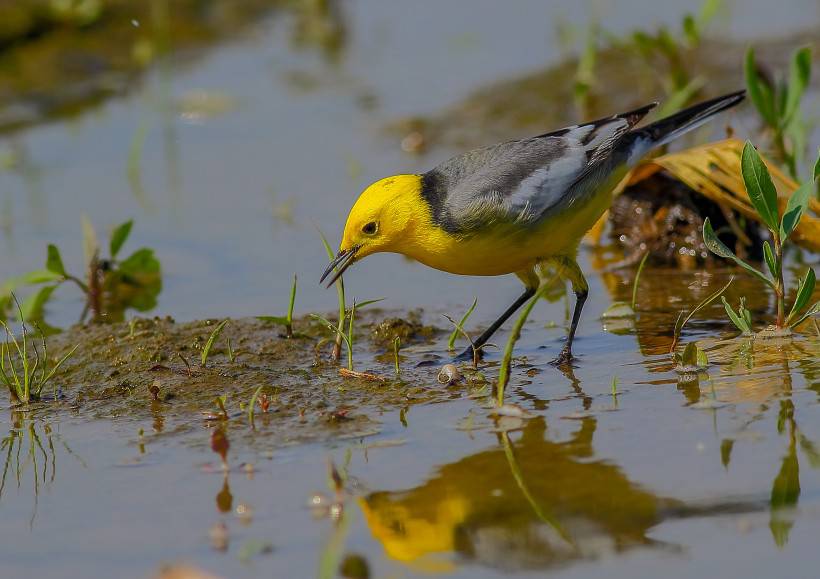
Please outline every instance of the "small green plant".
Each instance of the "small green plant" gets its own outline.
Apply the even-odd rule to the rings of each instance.
[[[810,80],[812,55],[809,46],[795,50],[791,60],[788,79],[772,80],[761,74],[753,48],[749,48],[745,56],[744,67],[745,80],[750,98],[767,128],[771,132],[773,145],[779,158],[785,165],[792,178],[798,179],[799,168],[806,149],[807,137],[806,123],[803,121],[800,109],[801,101]]]
[[[383,301],[384,297],[366,301],[359,304],[354,300],[351,308],[342,314],[342,322],[347,321],[347,328],[346,333],[342,324],[341,329],[325,318],[316,314],[311,314],[311,317],[319,321],[338,336],[345,345],[347,350],[347,369],[353,372],[353,345],[355,340],[354,329],[355,315],[356,311],[374,303]]]
[[[219,410],[220,414],[220,420],[229,420],[229,415],[227,409],[227,393],[219,396],[215,397],[214,402]]]
[[[24,404],[41,399],[43,389],[52,379],[66,360],[77,350],[77,344],[53,365],[49,368],[49,357],[46,336],[40,331],[40,341],[30,339],[21,307],[13,296],[21,320],[21,338],[16,337],[13,331],[3,320],[0,324],[5,332],[5,339],[0,345],[0,379],[8,389],[12,400]],[[57,393],[55,384],[53,396],[56,400]]]
[[[288,308],[286,316],[256,316],[259,320],[272,323],[283,326],[285,329],[285,337],[289,339],[293,337],[293,313],[297,289],[297,277],[294,273]]]
[[[339,319],[338,324],[335,328],[336,337],[331,355],[331,359],[335,362],[339,362],[341,355],[341,346],[343,339],[343,331],[346,312],[347,311],[343,278],[340,276],[335,283],[337,291],[339,314]],[[322,232],[318,231],[324,247],[326,251],[329,261],[333,261],[334,257],[333,251],[328,241]]]
[[[754,333],[752,325],[751,312],[746,308],[745,301],[745,297],[740,298],[739,304],[737,312],[734,311],[724,296],[720,296],[726,312],[730,320],[743,335],[751,335]]]
[[[68,272],[64,264],[61,252],[55,244],[48,244],[45,267],[8,280],[0,289],[0,309],[6,310],[13,304],[9,294],[21,286],[41,286],[39,290],[22,302],[21,309],[25,318],[34,321],[42,319],[44,307],[56,289],[66,282],[72,283],[85,294],[86,299],[80,321],[84,321],[90,311],[93,320],[122,320],[126,308],[144,312],[154,308],[161,289],[161,265],[150,248],[140,248],[124,259],[119,259],[119,253],[129,237],[134,221],[129,220],[114,228],[109,241],[109,258],[101,259],[96,234],[87,219],[83,219],[83,229],[85,260],[85,275],[76,275]]]
[[[200,360],[200,364],[202,368],[207,367],[207,362],[214,344],[220,335],[224,328],[229,323],[229,319],[225,319],[217,325],[211,333],[201,353]]]
[[[460,329],[464,326],[475,309],[477,305],[477,298],[475,298],[471,305],[457,324],[454,323],[455,327],[449,337],[447,346],[449,351],[454,350],[456,340],[461,331]]]
[[[255,408],[259,397],[262,391],[263,387],[261,384],[254,392],[250,400],[248,407],[248,418],[251,428],[255,428],[254,418],[255,414]]]
[[[611,394],[614,398],[618,395],[618,391],[617,390],[619,381],[617,376],[613,376],[611,382]]]
[[[797,294],[790,311],[786,313],[786,290],[783,274],[783,254],[784,246],[798,225],[808,206],[809,200],[815,186],[814,180],[807,181],[791,195],[781,216],[778,204],[777,192],[765,164],[751,143],[747,142],[742,152],[741,168],[747,192],[751,202],[771,236],[773,242],[764,241],[763,252],[769,275],[760,271],[735,255],[716,235],[708,218],[703,222],[703,241],[711,253],[732,261],[771,287],[775,295],[777,313],[775,324],[777,331],[795,327],[820,310],[820,301],[805,309],[812,296],[815,284],[815,275],[811,267],[799,282]],[[814,175],[820,174],[820,157],[815,167]]]
[[[442,314],[454,327],[454,333],[457,333],[463,336],[469,343],[473,354],[473,358],[472,360],[474,369],[477,369],[480,361],[483,350],[489,347],[498,347],[494,344],[490,343],[486,343],[480,347],[476,347],[471,335],[463,329],[462,324],[464,322],[457,322],[447,314]],[[462,319],[466,321],[466,316]]]
[[[731,277],[728,283],[718,290],[708,296],[698,304],[685,316],[683,310],[679,314],[673,332],[673,340],[670,347],[670,353],[674,352],[679,340],[683,328],[695,314],[710,304],[727,290],[734,280],[734,277]]]
[[[401,374],[399,352],[401,345],[401,341],[400,337],[396,336],[393,341],[393,349],[395,373],[398,378]]]

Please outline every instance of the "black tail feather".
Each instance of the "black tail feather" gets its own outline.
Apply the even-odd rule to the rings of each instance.
[[[742,90],[722,96],[695,105],[643,127],[635,129],[629,134],[634,137],[634,142],[643,142],[648,150],[665,144],[685,133],[700,126],[716,114],[734,106],[741,102],[745,97],[746,91]]]

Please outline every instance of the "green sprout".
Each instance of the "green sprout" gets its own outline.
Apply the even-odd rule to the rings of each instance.
[[[30,339],[21,307],[12,293],[12,298],[17,306],[21,321],[21,336],[19,340],[5,321],[0,320],[0,325],[6,333],[5,340],[0,343],[0,379],[8,389],[12,400],[24,404],[40,400],[44,388],[52,379],[66,360],[77,350],[77,344],[53,365],[49,369],[49,355],[45,334],[40,330],[40,344],[35,339]],[[53,395],[57,398],[57,389],[55,384]]]
[[[93,321],[122,318],[125,310],[130,308],[140,311],[147,311],[154,308],[161,289],[161,267],[152,249],[140,248],[124,259],[119,259],[119,253],[129,237],[133,226],[133,220],[126,221],[114,228],[110,237],[108,258],[101,258],[96,233],[88,220],[84,218],[82,222],[85,259],[85,274],[81,276],[70,273],[66,270],[60,249],[54,244],[48,244],[45,267],[8,280],[0,288],[0,310],[11,305],[10,293],[21,286],[41,286],[39,290],[22,302],[22,312],[27,320],[41,320],[45,306],[56,289],[66,282],[74,284],[87,298],[79,321],[84,322],[90,311]]]
[[[345,295],[344,282],[341,276],[335,281],[339,306],[339,319],[338,324],[335,329],[336,337],[333,350],[332,351],[331,358],[334,362],[338,362],[341,356],[341,346],[343,339],[343,332],[345,317],[347,309]],[[322,232],[318,231],[330,262],[334,259],[333,251],[328,241]]]
[[[221,414],[219,420],[229,420],[229,415],[227,409],[227,393],[219,396],[215,397],[214,402],[218,408]]]
[[[441,314],[455,327],[454,332],[462,335],[469,343],[473,354],[473,358],[472,360],[474,369],[477,369],[480,361],[483,350],[488,347],[498,347],[494,344],[486,343],[480,347],[476,347],[471,335],[462,328],[462,322],[466,320],[467,316],[464,317],[461,322],[457,322],[447,314]]]
[[[744,73],[749,96],[766,126],[771,132],[774,146],[778,156],[794,179],[798,179],[798,169],[805,151],[807,138],[806,125],[803,121],[800,110],[800,105],[811,76],[812,47],[806,46],[796,50],[792,56],[788,78],[777,81],[771,81],[761,74],[753,49],[749,48],[746,54],[744,64]]]
[[[397,377],[401,375],[400,363],[399,354],[399,350],[401,346],[401,340],[399,336],[396,336],[393,341],[393,349],[394,359],[395,373]]]
[[[217,325],[211,333],[201,353],[201,357],[200,364],[202,368],[207,367],[207,362],[211,351],[215,342],[229,321],[227,318]]]
[[[279,325],[284,326],[285,330],[285,337],[289,339],[294,337],[293,328],[293,313],[297,289],[297,275],[294,273],[288,308],[286,316],[256,316],[259,320],[272,323]]]
[[[248,408],[248,418],[251,428],[255,428],[254,420],[256,403],[263,388],[263,385],[260,385],[254,392],[250,400]]]
[[[618,393],[617,389],[619,381],[617,376],[613,376],[611,382],[611,394],[614,398],[615,397],[619,394]]]
[[[791,195],[781,216],[778,205],[777,191],[765,164],[751,143],[747,142],[742,152],[741,168],[749,199],[771,235],[773,246],[764,240],[763,251],[768,271],[768,275],[739,258],[716,236],[708,217],[703,223],[703,241],[711,253],[732,261],[762,281],[774,291],[777,308],[775,326],[777,330],[796,327],[805,320],[820,311],[820,301],[805,309],[812,296],[815,284],[815,275],[811,267],[799,282],[797,294],[790,311],[786,312],[786,291],[783,274],[783,247],[797,227],[808,206],[811,194],[815,186],[814,180],[807,181]],[[814,176],[820,175],[820,157],[815,167]]]
[[[745,305],[745,297],[741,297],[740,300],[737,312],[734,311],[724,296],[720,296],[726,312],[730,320],[743,335],[752,335],[753,333],[751,314]]]
[[[673,340],[670,347],[670,353],[674,351],[680,338],[681,333],[683,328],[695,314],[710,304],[727,290],[734,280],[734,277],[731,277],[728,283],[720,289],[711,294],[698,304],[685,316],[683,315],[683,311],[680,312],[676,321],[673,332]]]
[[[465,325],[470,316],[473,312],[477,305],[477,298],[474,298],[472,304],[465,313],[457,324],[454,323],[455,327],[449,337],[447,347],[451,352],[454,348],[457,337],[462,332],[461,328]]]
[[[330,330],[335,333],[340,340],[345,344],[347,351],[347,369],[353,372],[353,346],[355,338],[354,331],[355,314],[357,310],[378,302],[383,301],[384,297],[379,299],[368,300],[359,304],[354,300],[351,308],[341,315],[342,322],[347,321],[347,331],[344,330],[344,325],[337,326],[322,316],[315,314],[309,315],[313,318],[319,321]]]

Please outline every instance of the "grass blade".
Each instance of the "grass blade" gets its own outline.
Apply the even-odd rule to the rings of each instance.
[[[216,326],[210,335],[201,354],[201,367],[206,368],[208,358],[211,350],[217,338],[218,338],[222,331],[229,321],[228,319],[225,319]]]
[[[706,297],[704,300],[697,305],[684,317],[680,314],[674,328],[673,339],[670,349],[670,353],[674,351],[680,337],[682,329],[695,314],[713,302],[717,297],[721,296],[732,283],[735,277],[731,277],[727,284],[720,289]]]
[[[455,327],[449,337],[447,346],[448,350],[454,350],[455,342],[464,325],[472,314],[477,305],[477,297],[475,297],[471,305],[457,324],[454,323]]]
[[[634,312],[636,306],[637,292],[639,282],[641,274],[644,268],[646,262],[649,255],[649,250],[644,255],[638,267],[633,283],[632,294],[631,308]]]

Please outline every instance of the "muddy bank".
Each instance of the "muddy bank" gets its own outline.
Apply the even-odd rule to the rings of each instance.
[[[76,326],[52,340],[58,350],[80,345],[57,380],[61,388],[61,405],[92,418],[153,421],[155,432],[181,432],[197,427],[224,424],[230,429],[249,431],[248,405],[258,386],[271,402],[267,412],[256,406],[254,423],[258,431],[265,434],[266,444],[280,445],[378,433],[381,410],[394,410],[464,395],[465,384],[450,388],[437,383],[438,360],[444,360],[446,350],[432,352],[432,339],[442,333],[432,327],[372,313],[357,325],[357,341],[354,347],[355,369],[374,372],[380,380],[342,376],[338,364],[329,361],[329,333],[317,322],[306,318],[295,323],[296,337],[289,339],[280,334],[280,327],[253,319],[231,320],[213,344],[205,368],[201,364],[201,354],[219,320],[176,323],[170,319],[139,319],[130,324]],[[389,333],[401,336],[400,375],[396,375],[392,348],[381,348]],[[416,368],[416,362],[427,359],[435,362],[431,366]],[[224,414],[215,399],[226,395]]]

